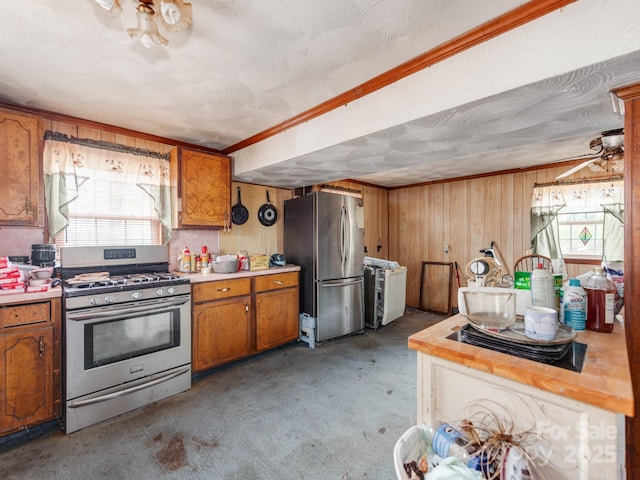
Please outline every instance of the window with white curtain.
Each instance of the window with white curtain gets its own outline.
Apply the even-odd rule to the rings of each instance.
[[[170,220],[171,210],[169,168],[168,155],[106,142],[70,137],[48,131],[45,136],[44,161],[45,196],[50,240],[61,246],[126,245],[160,244],[168,242],[171,234]]]
[[[532,244],[535,253],[546,255],[555,258],[571,257],[578,258],[595,258],[613,261],[623,261],[624,245],[623,205],[624,199],[624,183],[622,177],[588,180],[576,182],[562,182],[534,186],[532,202]]]

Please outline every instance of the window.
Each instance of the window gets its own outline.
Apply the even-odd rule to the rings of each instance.
[[[623,181],[620,176],[615,178],[587,180],[580,182],[573,182],[538,185],[534,188],[532,207],[532,243],[535,253],[546,255],[555,258],[569,257],[578,258],[595,258],[616,261],[623,260],[623,241],[624,237],[623,216]]]
[[[60,246],[129,245],[162,244],[162,229],[153,205],[153,200],[142,189],[135,185],[122,184],[96,179],[89,179],[78,189],[78,198],[69,205],[69,225],[55,237],[55,243]]]
[[[45,137],[44,162],[46,207],[50,236],[57,245],[77,246],[158,244],[169,241],[171,233],[170,225],[171,205],[168,156],[162,154],[105,142],[71,138],[48,131]]]
[[[602,209],[596,210],[586,210],[580,207],[571,207],[567,206],[558,212],[558,221],[560,246],[564,256],[576,256],[601,257],[603,246],[603,237],[604,213]]]

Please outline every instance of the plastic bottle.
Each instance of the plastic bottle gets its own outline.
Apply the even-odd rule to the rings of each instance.
[[[594,267],[592,276],[585,281],[583,287],[586,292],[587,300],[586,328],[594,331],[608,333],[612,332],[613,328],[616,289],[615,285],[606,275],[603,268],[599,267]]]
[[[189,272],[191,269],[191,257],[189,248],[186,245],[183,250],[182,255],[181,270],[185,272]]]
[[[581,287],[580,280],[576,278],[570,278],[568,286],[564,288],[563,299],[563,315],[564,323],[577,331],[584,331],[586,327],[587,305],[587,295],[584,289]]]
[[[531,283],[532,305],[536,306],[552,308],[557,310],[558,306],[556,301],[556,297],[554,279],[550,272],[544,268],[542,264],[539,264],[538,267],[531,272]]]
[[[564,312],[564,295],[565,291],[568,286],[568,284],[564,285],[560,288],[558,300],[559,303],[558,318],[560,324],[564,324],[565,323]]]
[[[432,432],[432,450],[439,456],[443,458],[453,456],[464,462],[468,466],[473,469],[478,470],[487,469],[487,465],[486,458],[479,457],[474,455],[475,449],[471,446],[469,441],[463,434],[463,433],[447,423],[440,423],[435,431]]]
[[[190,256],[190,271],[192,272],[196,272],[196,255],[195,253],[191,253]]]

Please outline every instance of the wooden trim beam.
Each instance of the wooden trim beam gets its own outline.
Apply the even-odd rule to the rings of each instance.
[[[626,463],[628,479],[640,478],[640,326],[638,320],[640,309],[640,296],[636,294],[640,285],[640,83],[616,89],[612,92],[624,101],[625,109],[624,137],[625,153],[625,182],[624,240],[625,306],[625,329],[634,399],[635,417],[626,417]]]
[[[369,94],[464,51],[548,14],[569,4],[573,3],[578,0],[532,0],[472,30],[390,70],[373,78],[362,84],[272,127],[224,149],[222,153],[229,154],[264,140],[320,116]]]

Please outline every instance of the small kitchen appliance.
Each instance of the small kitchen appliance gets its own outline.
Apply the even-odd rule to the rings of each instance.
[[[271,256],[270,261],[270,267],[274,267],[278,266],[282,267],[286,265],[286,256],[283,254],[276,253]]]
[[[64,346],[65,358],[65,432],[69,433],[191,388],[191,290],[188,278],[175,275],[168,271],[168,248],[164,246],[125,246],[121,247],[61,247],[60,274],[63,281]]]
[[[53,244],[32,244],[31,263],[33,265],[43,267],[53,267],[55,264],[56,250],[56,246]]]

